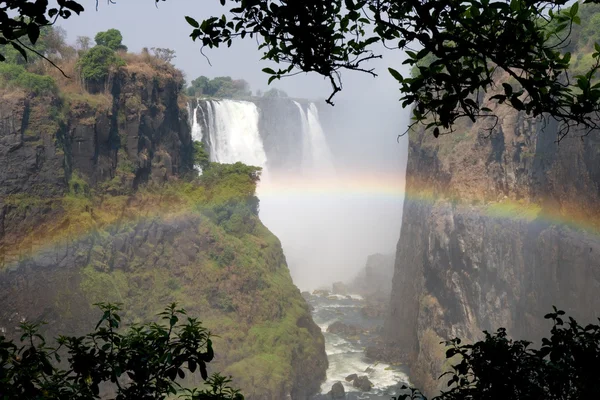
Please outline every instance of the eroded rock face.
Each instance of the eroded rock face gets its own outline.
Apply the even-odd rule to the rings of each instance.
[[[21,320],[44,320],[47,337],[63,334],[78,334],[91,331],[98,318],[93,302],[122,302],[124,324],[152,320],[163,307],[175,300],[191,314],[200,317],[207,328],[222,338],[214,340],[217,354],[209,369],[231,375],[248,399],[281,398],[303,400],[318,392],[328,366],[322,331],[312,320],[307,304],[291,280],[279,241],[257,221],[255,234],[241,247],[239,238],[227,234],[199,212],[176,206],[157,212],[164,183],[171,182],[171,189],[193,171],[191,134],[185,109],[177,100],[183,78],[170,69],[157,71],[140,64],[123,67],[115,76],[106,94],[79,93],[65,97],[68,104],[52,96],[38,97],[19,91],[0,91],[0,299],[0,327],[12,338],[19,336],[15,328]],[[137,191],[145,184],[152,184],[152,193]]]
[[[600,309],[600,262],[600,241],[598,236],[585,230],[585,223],[596,224],[600,219],[600,156],[596,150],[600,142],[599,134],[593,133],[584,140],[566,140],[558,146],[554,143],[556,127],[548,126],[543,133],[541,123],[523,118],[520,114],[499,109],[499,125],[489,138],[477,134],[484,128],[480,125],[458,127],[457,133],[436,139],[424,132],[411,132],[407,176],[407,192],[415,195],[405,200],[401,236],[398,243],[389,318],[386,322],[385,334],[388,345],[402,349],[411,367],[411,380],[431,396],[442,384],[435,379],[442,373],[444,352],[438,342],[457,336],[469,340],[481,339],[481,331],[505,327],[513,337],[537,341],[551,328],[543,317],[555,304],[583,323],[594,320]],[[428,193],[419,199],[418,193]]]

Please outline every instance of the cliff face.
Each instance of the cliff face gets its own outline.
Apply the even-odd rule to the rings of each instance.
[[[443,372],[444,351],[439,342],[456,336],[470,340],[481,338],[481,331],[506,327],[511,336],[537,341],[551,328],[542,317],[555,305],[584,323],[596,318],[600,304],[600,276],[598,224],[600,216],[600,151],[600,138],[595,132],[581,140],[572,132],[573,136],[556,145],[557,126],[527,119],[515,112],[501,108],[496,111],[500,118],[498,126],[490,133],[485,122],[457,127],[457,132],[435,139],[432,134],[419,131],[410,133],[406,194],[400,239],[398,243],[391,301],[391,315],[386,322],[386,338],[389,345],[401,350],[410,366],[412,383],[432,394],[441,387],[436,378]]]
[[[219,337],[214,339],[216,356],[209,368],[230,376],[248,399],[304,399],[317,392],[328,368],[323,337],[298,289],[293,285],[279,241],[246,208],[247,194],[255,189],[255,182],[242,170],[222,170],[208,183],[196,177],[192,167],[192,140],[184,103],[179,96],[182,80],[180,73],[167,65],[132,62],[132,58],[112,76],[105,93],[92,94],[65,86],[58,95],[37,96],[18,89],[0,89],[0,292],[0,329],[12,338],[19,335],[15,328],[21,320],[44,320],[47,335],[76,334],[91,331],[99,316],[93,302],[122,302],[125,324],[153,320],[165,305],[176,302],[202,321],[204,326]]]

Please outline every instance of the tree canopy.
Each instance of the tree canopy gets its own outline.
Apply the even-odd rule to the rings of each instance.
[[[223,98],[233,98],[246,97],[251,95],[251,91],[247,82],[242,79],[235,79],[235,80],[228,76],[217,77],[210,79],[205,76],[200,76],[192,81],[190,85],[187,89],[187,94],[190,96],[203,96]]]
[[[127,47],[122,44],[123,37],[120,31],[113,28],[103,32],[98,32],[95,37],[95,41],[98,46],[104,46],[109,48],[115,51],[121,50],[126,51]]]
[[[468,0],[423,1],[419,0],[309,0],[294,2],[278,0],[219,0],[223,6],[229,6],[229,13],[199,22],[189,16],[185,17],[193,29],[190,37],[208,47],[217,47],[247,36],[257,38],[265,59],[283,65],[279,69],[264,68],[271,81],[299,72],[315,72],[329,78],[333,92],[327,101],[331,103],[334,95],[342,89],[341,71],[354,70],[376,75],[367,61],[383,56],[378,50],[404,51],[408,56],[406,64],[417,67],[420,74],[406,77],[391,67],[389,71],[399,83],[402,105],[413,105],[414,123],[424,123],[437,134],[450,130],[457,119],[466,118],[472,121],[482,118],[497,119],[489,104],[504,104],[533,117],[543,117],[556,120],[560,126],[560,137],[566,136],[572,127],[584,128],[582,135],[598,127],[600,107],[600,86],[596,78],[600,63],[600,47],[596,45],[586,69],[572,74],[569,33],[581,22],[579,2],[569,6],[568,0]],[[0,44],[12,46],[23,54],[32,48],[20,40],[25,36],[35,45],[41,27],[84,10],[78,1],[58,0],[58,7],[50,7],[46,1],[7,0],[0,7]],[[497,77],[510,76],[501,83],[497,86]],[[430,63],[423,63],[427,56],[434,60]],[[584,3],[596,3],[600,0],[585,0]],[[15,12],[17,19],[8,15]]]
[[[432,400],[541,400],[576,400],[597,398],[600,391],[600,382],[597,377],[600,372],[600,326],[592,324],[581,326],[570,316],[567,321],[564,311],[555,309],[544,317],[553,322],[550,338],[543,338],[540,349],[533,349],[528,341],[510,339],[503,327],[493,334],[486,332],[484,340],[471,344],[461,344],[460,338],[446,342],[447,347],[446,356],[451,367],[441,378],[449,379],[447,383],[448,389]],[[425,400],[418,389],[412,388],[410,393],[399,396],[397,400]]]
[[[573,126],[588,128],[586,132],[597,127],[600,108],[600,86],[595,79],[600,63],[600,46],[596,46],[589,68],[576,75],[570,74],[571,54],[567,49],[570,31],[582,21],[578,15],[579,2],[567,7],[567,1],[520,0],[502,1],[476,0],[421,1],[371,0],[347,0],[290,2],[267,0],[231,0],[220,2],[230,6],[231,18],[213,17],[199,22],[187,16],[188,23],[194,28],[190,36],[209,48],[232,44],[236,38],[257,37],[264,52],[263,58],[285,66],[276,70],[264,68],[271,81],[301,71],[314,71],[329,78],[333,90],[328,102],[342,89],[341,70],[354,70],[374,74],[367,61],[380,57],[378,43],[393,51],[405,51],[408,57],[405,63],[412,66],[418,65],[419,75],[405,77],[393,68],[388,70],[399,83],[403,106],[414,104],[413,116],[415,121],[425,123],[438,135],[441,129],[449,130],[457,119],[465,117],[473,121],[487,117],[496,120],[494,112],[484,105],[484,101],[507,105],[534,117],[552,118],[560,123],[560,136],[566,135]],[[496,85],[496,78],[506,73],[516,83]],[[422,63],[428,56],[434,61]]]

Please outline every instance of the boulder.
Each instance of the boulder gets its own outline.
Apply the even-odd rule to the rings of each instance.
[[[345,399],[345,391],[344,387],[342,383],[338,381],[332,385],[332,390],[328,393],[332,399]]]
[[[317,289],[312,292],[313,295],[318,296],[326,297],[329,296],[329,291],[327,290],[321,289]]]
[[[353,374],[349,375],[344,379],[348,382],[352,382],[358,378],[358,375],[356,374]]]
[[[358,327],[354,325],[348,325],[339,321],[337,321],[327,327],[327,332],[339,335],[345,337],[356,336],[361,334],[362,330]]]
[[[369,380],[367,376],[360,376],[353,381],[353,387],[357,388],[362,391],[369,391],[372,389],[373,385],[371,381]]]
[[[344,295],[348,294],[348,289],[346,285],[342,282],[334,282],[332,286],[332,292],[335,294]]]

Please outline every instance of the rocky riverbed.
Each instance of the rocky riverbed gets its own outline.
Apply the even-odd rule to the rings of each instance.
[[[311,307],[313,319],[321,329],[325,337],[325,343],[329,364],[326,381],[321,387],[321,393],[313,398],[314,400],[337,399],[389,399],[400,392],[401,386],[409,383],[407,367],[384,363],[368,358],[365,352],[368,347],[377,346],[384,320],[384,315],[362,297],[354,294],[332,294],[325,290],[319,290],[312,293],[302,292]]]

